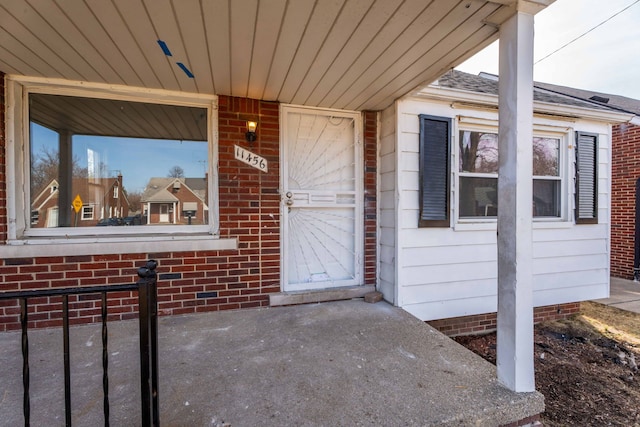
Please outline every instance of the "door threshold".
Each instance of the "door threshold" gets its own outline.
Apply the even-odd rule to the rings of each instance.
[[[365,294],[376,291],[375,286],[371,285],[361,285],[356,286],[310,291],[284,292],[269,294],[270,306],[274,307],[276,306],[295,305],[331,301],[352,299],[355,298],[362,298]]]

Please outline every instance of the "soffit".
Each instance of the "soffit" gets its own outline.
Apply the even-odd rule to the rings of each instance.
[[[498,38],[498,25],[514,13],[516,1],[450,0],[182,0],[0,0],[0,70],[12,74],[174,90],[186,92],[246,97],[303,105],[359,110],[384,108],[399,97],[437,77]],[[165,54],[157,40],[162,40],[171,56]],[[545,4],[552,0],[534,0],[526,3]]]

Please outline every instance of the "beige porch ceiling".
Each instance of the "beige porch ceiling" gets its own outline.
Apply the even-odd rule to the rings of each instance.
[[[55,78],[270,100],[303,105],[360,110],[385,108],[395,99],[428,82],[473,55],[498,37],[498,25],[515,13],[515,3],[525,3],[538,11],[552,0],[549,0],[289,0],[0,0],[0,71],[10,74]],[[172,56],[166,55],[158,41],[162,41]]]

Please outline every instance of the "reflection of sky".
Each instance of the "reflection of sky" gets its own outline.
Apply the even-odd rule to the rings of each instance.
[[[482,134],[478,143],[478,149],[477,154],[476,167],[479,168],[485,163],[493,164],[497,165],[498,161],[498,136],[495,134],[484,133]]]
[[[207,166],[208,153],[206,141],[186,141],[86,136],[76,135],[73,138],[73,155],[81,168],[88,168],[88,153],[93,150],[96,167],[101,161],[105,166],[109,176],[116,176],[121,172],[125,189],[130,192],[142,191],[151,177],[166,177],[173,166],[180,166],[184,171],[185,177],[204,177]],[[58,141],[56,133],[41,126],[32,124],[31,128],[32,146],[31,152],[36,155],[45,147],[57,153],[58,147]]]

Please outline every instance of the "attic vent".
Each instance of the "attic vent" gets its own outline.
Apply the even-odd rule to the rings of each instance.
[[[173,189],[175,190],[179,190],[181,186],[181,185],[180,181],[176,181],[178,180],[174,181],[173,185]]]
[[[603,97],[595,95],[589,98],[590,100],[602,103],[608,103],[610,99],[608,98]]]

